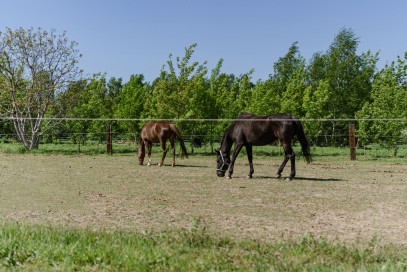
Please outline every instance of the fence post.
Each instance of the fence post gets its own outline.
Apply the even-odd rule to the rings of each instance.
[[[107,153],[111,155],[113,154],[112,147],[112,129],[111,125],[108,125],[106,131],[106,137],[107,149]]]
[[[213,151],[213,132],[212,125],[212,121],[210,121],[210,138],[211,154],[215,153]]]
[[[356,160],[356,155],[355,138],[355,128],[354,124],[350,124],[349,127],[349,135],[350,153],[350,159],[352,160]]]
[[[193,156],[194,152],[194,141],[193,143],[194,135],[194,129],[192,129],[192,135],[190,139],[191,153]]]

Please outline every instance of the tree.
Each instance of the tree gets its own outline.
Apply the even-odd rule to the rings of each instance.
[[[361,110],[357,114],[357,118],[376,119],[392,119],[407,118],[407,66],[406,64],[407,56],[406,52],[403,60],[399,56],[397,61],[385,66],[376,76],[372,85],[373,90],[371,94],[371,100],[365,104]],[[405,122],[391,121],[364,121],[360,123],[359,132],[363,143],[373,139],[385,145],[393,146],[394,156],[396,156],[399,139],[404,135],[407,125]]]
[[[206,62],[200,65],[197,61],[190,64],[194,49],[198,44],[194,44],[185,49],[185,55],[183,58],[177,57],[174,64],[171,54],[166,66],[163,66],[160,77],[153,83],[151,92],[147,97],[146,105],[148,106],[149,117],[162,119],[201,118],[206,118],[205,113],[209,113],[213,111],[208,108],[212,106],[208,81],[205,77],[207,73]],[[184,122],[177,125],[182,129],[192,129],[193,125]]]
[[[270,75],[270,79],[272,88],[276,90],[280,97],[281,97],[286,90],[288,86],[296,76],[301,69],[302,71],[304,64],[304,58],[300,54],[298,45],[298,42],[295,42],[290,46],[289,50],[285,56],[280,58],[274,65],[274,73]]]
[[[40,136],[56,124],[50,121],[42,123],[49,109],[55,103],[57,94],[63,93],[74,80],[78,77],[81,72],[77,66],[78,61],[81,56],[76,48],[77,42],[67,40],[66,32],[58,36],[53,28],[50,32],[39,28],[35,30],[31,28],[26,30],[22,28],[14,30],[7,28],[5,33],[0,32],[0,113],[12,118],[17,137],[27,150],[38,148]]]
[[[316,89],[312,86],[308,86],[304,91],[303,104],[302,106],[305,112],[305,118],[310,119],[318,119],[331,118],[329,105],[333,95],[329,86],[328,80],[320,80],[318,85]],[[304,122],[303,124],[309,134],[317,136],[323,135],[325,122],[320,122],[312,121],[310,122]],[[329,142],[327,136],[325,136],[325,142]]]
[[[78,103],[75,103],[72,109],[69,113],[69,117],[81,118],[104,119],[110,119],[114,117],[114,109],[121,93],[121,78],[118,79],[112,78],[107,82],[105,74],[94,74],[91,80],[84,86],[80,96],[78,99]],[[104,121],[97,121],[82,120],[78,121],[71,121],[67,122],[69,131],[73,132],[75,142],[79,138],[83,140],[87,138],[82,137],[82,133],[88,133],[92,138],[101,140],[104,139],[104,134],[107,123]]]
[[[303,102],[304,92],[306,87],[305,84],[305,75],[304,70],[305,60],[303,60],[302,65],[296,68],[292,73],[285,90],[282,94],[281,101],[281,111],[295,115],[298,117],[304,117]]]
[[[131,119],[137,119],[145,117],[144,107],[147,97],[148,92],[150,88],[149,84],[144,82],[144,75],[131,75],[129,82],[125,83],[120,94],[117,98],[118,101],[114,109],[114,115],[116,118]],[[131,133],[135,135],[137,130],[141,129],[143,123],[127,122],[119,122],[119,127],[127,133]]]
[[[378,54],[372,55],[369,51],[364,54],[358,55],[357,51],[359,40],[351,29],[343,28],[339,32],[335,37],[329,48],[324,54],[320,53],[315,53],[308,67],[307,85],[312,87],[307,92],[308,98],[315,96],[320,97],[319,103],[323,103],[323,110],[318,112],[326,116],[318,116],[318,118],[331,118],[335,119],[350,118],[354,118],[356,113],[366,102],[370,100],[370,94],[372,90],[372,82],[376,69],[376,65],[378,58]],[[348,132],[348,125],[345,121],[341,123],[335,122],[330,123],[326,123],[323,128],[325,135],[332,134],[332,139],[337,140],[341,143],[345,143],[346,138],[334,138],[334,135],[346,135]],[[308,109],[312,108],[316,105],[309,100],[304,102]],[[313,115],[317,114],[314,110]]]
[[[259,81],[253,91],[251,99],[251,104],[249,107],[248,112],[259,115],[268,115],[275,114],[281,112],[281,99],[277,91],[271,83],[270,79],[263,82]]]
[[[331,100],[332,114],[334,118],[353,118],[355,114],[364,104],[370,96],[371,88],[371,84],[375,71],[375,67],[377,60],[377,53],[374,57],[370,53],[359,55],[356,53],[359,41],[351,29],[342,28],[335,38],[327,53],[326,60],[327,62],[326,79],[328,79],[334,95]]]
[[[274,71],[265,82],[258,82],[252,93],[252,97],[251,104],[249,108],[250,112],[262,115],[273,114],[281,112],[286,112],[301,117],[302,111],[302,98],[305,87],[304,83],[305,79],[304,71],[305,63],[305,59],[299,54],[298,42],[293,42],[285,56],[278,59],[278,60],[274,65]]]

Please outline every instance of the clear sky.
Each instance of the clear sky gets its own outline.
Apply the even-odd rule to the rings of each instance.
[[[60,34],[66,29],[68,38],[79,43],[78,49],[83,56],[78,65],[88,74],[107,72],[107,77],[122,77],[125,82],[129,80],[130,74],[143,74],[148,82],[158,77],[161,69],[168,59],[169,54],[182,57],[186,47],[194,43],[198,43],[193,60],[202,63],[206,60],[209,69],[214,69],[219,59],[224,58],[222,72],[240,75],[254,69],[253,80],[267,79],[269,74],[273,72],[273,65],[280,57],[284,56],[293,42],[297,41],[302,56],[309,60],[315,52],[326,51],[342,27],[351,28],[360,40],[359,52],[380,51],[379,67],[396,59],[398,55],[402,56],[407,50],[407,0],[337,0],[252,0],[248,1],[234,0],[148,0],[142,1],[132,0],[0,0],[0,31],[4,31],[7,26],[13,29],[19,28],[40,27],[46,29],[55,28]]]

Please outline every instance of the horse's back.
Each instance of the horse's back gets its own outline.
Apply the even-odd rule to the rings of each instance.
[[[272,131],[269,130],[267,119],[268,116],[261,116],[249,113],[243,113],[238,116],[236,120],[232,123],[227,132],[228,136],[235,142],[239,142],[244,145],[248,144],[253,145],[265,145],[270,143],[275,140]]]
[[[271,115],[257,115],[250,113],[243,113],[239,115],[235,121],[250,121],[251,119],[269,121],[274,119],[278,119],[275,121],[283,121],[288,120],[286,121],[295,120],[299,120],[297,117],[291,114],[287,113],[279,113]]]
[[[231,126],[229,133],[234,140],[253,145],[265,145],[270,144],[279,139],[287,138],[292,138],[295,134],[295,124],[294,120],[298,120],[298,118],[290,114],[282,113],[264,116],[247,113],[242,113]]]
[[[150,122],[149,122],[144,125],[141,133],[141,137],[145,140],[155,143],[156,143],[160,142],[160,138],[168,137],[167,135],[171,132],[170,123],[167,121],[159,121],[154,123]]]

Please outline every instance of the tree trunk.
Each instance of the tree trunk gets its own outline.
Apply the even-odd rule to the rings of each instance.
[[[13,121],[18,141],[20,141],[23,145],[26,150],[38,149],[40,137],[39,132],[42,121],[42,119],[38,119],[34,122],[31,122],[26,125],[26,120],[22,118],[14,118]],[[28,136],[26,131],[27,127],[31,128],[31,135]]]
[[[393,148],[393,156],[396,157],[397,157],[398,146],[397,143],[394,143]]]
[[[40,140],[40,136],[38,135],[33,135],[31,138],[31,142],[29,150],[38,149]]]

